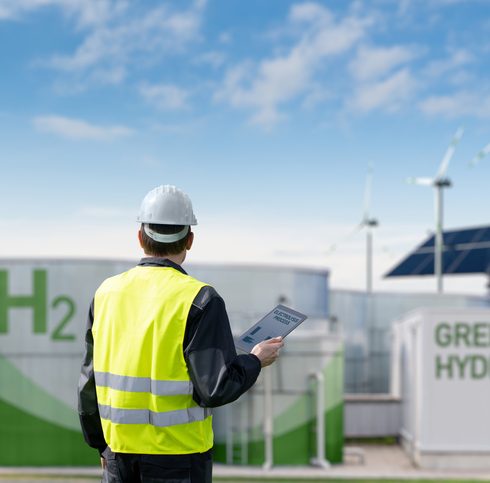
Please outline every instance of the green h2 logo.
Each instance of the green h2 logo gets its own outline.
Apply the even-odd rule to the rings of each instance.
[[[7,270],[0,270],[0,335],[9,333],[9,310],[13,308],[28,308],[32,309],[33,317],[33,334],[44,334],[48,333],[48,310],[47,287],[47,270],[37,269],[33,271],[33,290],[31,295],[11,295],[9,291],[8,274]],[[51,303],[51,308],[55,309],[59,306],[64,305],[68,308],[66,312],[51,335],[51,339],[55,341],[71,341],[75,340],[75,335],[65,333],[66,327],[72,319],[76,309],[74,301],[68,296],[62,295],[55,298]]]

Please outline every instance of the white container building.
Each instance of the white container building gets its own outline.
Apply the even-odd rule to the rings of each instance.
[[[393,332],[393,368],[392,387],[394,396],[400,397],[402,404],[402,418],[401,437],[404,448],[417,466],[427,469],[490,469],[490,310],[474,308],[456,309],[432,309],[417,309],[395,321]]]

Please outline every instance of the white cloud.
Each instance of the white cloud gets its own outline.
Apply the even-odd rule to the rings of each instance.
[[[130,19],[112,26],[104,26],[94,29],[72,55],[58,55],[51,59],[50,64],[56,68],[68,71],[78,71],[101,65],[129,65],[133,55],[143,53],[150,54],[167,53],[171,50],[178,50],[186,43],[195,37],[198,31],[200,20],[198,13],[194,10],[183,12],[170,12],[166,7],[162,6],[149,11],[145,15]]]
[[[371,47],[363,46],[358,49],[356,56],[349,66],[351,71],[355,78],[364,81],[377,79],[387,74],[397,67],[406,63],[414,58],[417,54],[416,49],[405,46],[377,47]]]
[[[411,1],[413,0],[399,0],[398,11],[398,15],[403,17],[404,16],[406,15],[408,11],[410,6],[411,6]]]
[[[156,123],[151,126],[150,129],[155,132],[159,134],[168,135],[188,135],[193,132],[200,130],[206,123],[206,118],[197,118],[193,117],[192,121],[181,123]]]
[[[315,22],[323,24],[328,24],[332,23],[333,19],[331,12],[321,5],[317,3],[313,2],[304,2],[304,3],[293,5],[290,11],[289,19],[295,22],[307,22],[305,23]]]
[[[289,25],[301,27],[301,35],[295,44],[284,54],[266,58],[258,63],[247,62],[236,65],[228,70],[220,90],[215,95],[215,99],[226,102],[233,107],[249,109],[254,112],[251,121],[268,128],[285,117],[279,110],[280,106],[305,94],[310,86],[317,70],[327,58],[344,53],[353,47],[364,35],[369,20],[351,16],[347,16],[336,22],[329,10],[317,3],[309,2],[292,6],[288,20]]]
[[[195,63],[200,64],[205,64],[209,65],[214,68],[219,68],[225,61],[226,57],[224,53],[217,51],[210,51],[204,53],[200,55],[195,59]]]
[[[163,110],[180,110],[188,108],[187,100],[189,96],[189,92],[177,86],[169,84],[142,84],[139,90],[144,99],[150,104],[155,106]]]
[[[450,118],[455,118],[463,116],[474,116],[478,118],[490,118],[490,95],[483,93],[464,91],[460,91],[451,95],[431,96],[422,101],[419,105],[420,109],[426,114],[434,116],[438,115]]]
[[[40,131],[55,134],[67,138],[77,140],[85,139],[103,141],[108,141],[130,135],[133,131],[127,127],[121,126],[102,126],[91,124],[82,120],[53,115],[48,116],[40,116],[33,119],[33,123],[36,129]]]
[[[429,4],[434,7],[441,6],[447,6],[459,4],[464,3],[468,3],[476,1],[474,0],[429,0]],[[487,1],[485,0],[480,0],[485,2]]]
[[[477,3],[475,2],[486,3],[488,0],[399,0],[399,14],[406,14],[409,9],[411,8],[415,9],[420,7],[422,5],[434,9],[441,7],[449,7],[460,4],[467,3]],[[388,0],[387,3],[391,2],[391,0]]]
[[[367,112],[377,109],[393,112],[401,108],[404,103],[413,96],[418,84],[407,65],[411,61],[419,55],[421,50],[417,47],[396,45],[387,47],[363,46],[357,50],[355,58],[349,63],[349,69],[357,84],[354,88],[354,95],[346,102],[349,108],[356,111]]]
[[[227,44],[231,43],[232,39],[232,35],[228,32],[222,32],[219,36],[218,41],[223,44]]]
[[[0,0],[0,20],[9,20],[18,18],[20,15],[26,11],[33,10],[42,6],[52,3],[51,0],[40,1],[38,0]]]
[[[408,69],[405,68],[396,72],[389,77],[380,81],[363,84],[357,88],[354,97],[349,103],[350,108],[363,112],[368,112],[377,109],[382,109],[391,112],[398,110],[407,100],[411,98],[417,86],[417,83]]]
[[[476,80],[475,76],[469,72],[464,70],[459,70],[451,74],[447,80],[450,85],[460,88],[464,86],[468,86],[469,85]]]
[[[103,69],[94,71],[92,78],[94,80],[104,84],[119,84],[124,80],[126,72],[122,66],[115,66],[109,69]]]
[[[452,72],[457,69],[472,63],[475,59],[474,55],[466,49],[458,49],[451,52],[448,58],[441,60],[436,60],[429,63],[425,71],[428,76],[432,78],[436,78]]]
[[[302,107],[306,109],[313,109],[318,105],[334,97],[333,93],[319,84],[316,85],[312,85],[305,97],[302,103]]]
[[[83,33],[83,41],[70,53],[58,53],[47,59],[36,61],[35,65],[46,66],[69,74],[77,85],[88,84],[118,84],[125,80],[129,72],[138,60],[138,66],[151,65],[165,57],[183,52],[190,43],[198,39],[205,0],[195,0],[191,6],[186,8],[180,6],[177,2],[168,4],[156,3],[154,7],[148,4],[123,0],[0,0],[0,20],[20,18],[36,10],[49,7],[58,9],[67,17],[74,20],[78,29]]]
[[[55,7],[60,8],[65,15],[69,17],[75,18],[79,28],[103,24],[126,10],[128,3],[126,0],[99,0],[95,1],[79,0],[0,0],[0,20],[10,20],[17,19],[32,11],[47,7]]]

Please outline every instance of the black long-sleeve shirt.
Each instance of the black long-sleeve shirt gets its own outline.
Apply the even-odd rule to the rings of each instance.
[[[250,388],[255,382],[261,370],[260,360],[253,354],[237,355],[226,310],[224,301],[212,287],[204,286],[194,300],[189,313],[183,342],[184,356],[194,388],[193,399],[202,407],[217,407],[234,401]],[[93,343],[92,329],[94,318],[94,305],[92,300],[88,316],[85,340],[85,351],[78,388],[78,409],[83,435],[88,444],[102,452],[107,446],[103,434],[97,402],[93,365]],[[139,266],[170,267],[186,274],[182,267],[164,258],[151,257],[141,259]]]

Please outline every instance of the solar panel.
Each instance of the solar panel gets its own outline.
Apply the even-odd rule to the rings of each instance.
[[[444,231],[443,236],[443,257],[442,265],[444,274],[490,273],[490,226]],[[395,267],[385,275],[385,277],[434,275],[434,235],[432,235],[407,256]]]

